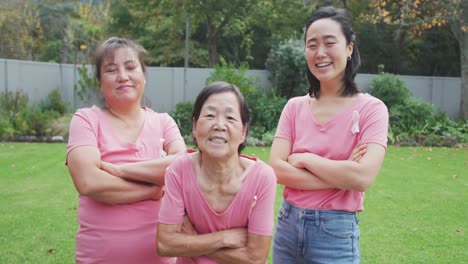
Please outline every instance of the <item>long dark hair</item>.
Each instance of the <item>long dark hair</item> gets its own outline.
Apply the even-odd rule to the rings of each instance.
[[[353,95],[359,92],[355,79],[361,60],[358,48],[356,43],[355,34],[352,28],[351,20],[345,9],[339,9],[332,6],[326,6],[317,9],[307,21],[305,25],[304,41],[306,41],[307,31],[314,22],[320,19],[329,18],[339,23],[342,31],[346,39],[347,44],[353,43],[353,51],[351,55],[351,59],[347,61],[344,77],[344,85],[340,92],[342,96],[346,96]],[[309,88],[308,92],[311,97],[320,98],[320,82],[311,72],[307,65],[306,73],[309,84]]]

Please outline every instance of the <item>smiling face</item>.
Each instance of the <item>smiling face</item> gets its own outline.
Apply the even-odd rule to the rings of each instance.
[[[344,75],[348,56],[352,55],[353,47],[353,43],[348,44],[339,23],[329,18],[323,18],[313,22],[307,30],[306,37],[306,58],[308,66],[312,74],[323,84],[327,82],[332,82],[338,85],[343,83]]]
[[[124,48],[126,47],[116,49],[104,58],[100,68],[100,82],[102,93],[108,104],[112,104],[114,102],[135,103],[139,103],[144,92],[145,78],[143,70],[137,53],[130,48]]]
[[[244,142],[246,135],[246,128],[243,124],[241,117],[239,101],[233,92],[223,92],[210,95],[203,104],[198,119],[193,122],[193,135],[196,141],[198,147],[202,153],[214,158],[228,158],[238,154],[239,145]]]

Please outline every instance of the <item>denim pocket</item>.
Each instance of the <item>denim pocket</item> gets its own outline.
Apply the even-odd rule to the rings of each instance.
[[[355,221],[350,220],[338,219],[329,219],[325,220],[321,220],[320,224],[321,226],[322,231],[331,236],[342,239],[348,239],[353,238],[353,235],[355,227]]]
[[[278,213],[278,220],[283,220],[287,218],[287,210],[282,206],[281,206]]]

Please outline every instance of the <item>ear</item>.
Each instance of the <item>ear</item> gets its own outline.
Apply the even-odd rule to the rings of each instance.
[[[243,128],[242,142],[244,142],[246,140],[247,134],[248,124],[246,124]]]
[[[354,46],[354,42],[350,42],[347,46],[347,50],[348,52],[347,57],[351,56],[353,52]]]
[[[192,119],[192,135],[195,139],[197,137],[197,133],[196,131],[197,125],[195,119]]]

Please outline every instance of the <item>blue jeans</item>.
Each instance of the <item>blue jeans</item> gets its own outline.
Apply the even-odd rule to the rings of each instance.
[[[329,264],[350,263],[360,263],[359,237],[360,233],[356,213],[352,212],[321,210],[314,210],[297,207],[283,200],[278,216],[276,231],[274,236],[273,253],[272,255],[274,264],[323,263]]]

